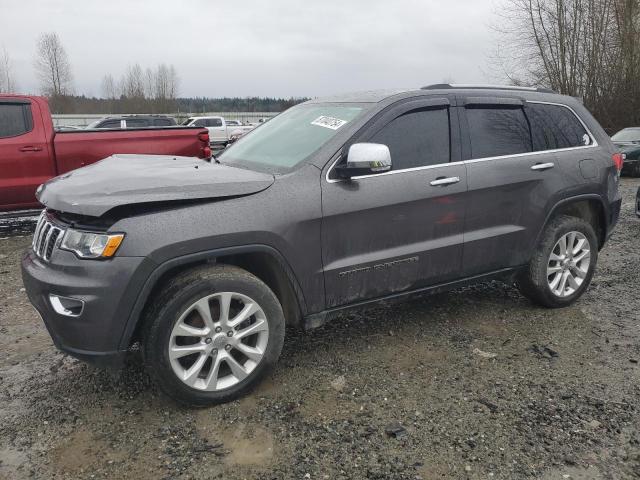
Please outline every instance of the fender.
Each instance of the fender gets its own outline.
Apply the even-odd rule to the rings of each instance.
[[[137,297],[128,319],[119,343],[119,350],[126,350],[129,346],[131,338],[140,320],[141,314],[153,289],[164,274],[170,270],[180,266],[229,255],[248,253],[263,252],[272,255],[284,269],[287,276],[291,282],[303,317],[307,314],[307,308],[303,293],[296,276],[283,255],[276,249],[271,246],[260,244],[228,247],[198,252],[173,258],[158,265],[147,278]]]
[[[602,206],[605,213],[605,221],[603,226],[605,230],[605,238],[607,238],[607,234],[609,230],[609,210],[610,210],[601,195],[597,194],[582,194],[565,198],[557,202],[549,211],[544,221],[535,238],[535,243],[532,245],[538,245],[540,238],[549,222],[558,209],[568,204],[580,201],[589,200],[598,200]]]

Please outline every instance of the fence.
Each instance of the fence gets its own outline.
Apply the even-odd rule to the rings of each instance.
[[[191,116],[220,116],[230,120],[240,120],[243,124],[250,123],[255,123],[262,119],[271,118],[277,115],[277,112],[212,112],[191,114],[180,112],[181,113],[165,114],[168,116],[174,117],[179,124]],[[52,114],[53,122],[55,127],[72,126],[84,127],[96,120],[109,116],[128,115],[126,114]]]

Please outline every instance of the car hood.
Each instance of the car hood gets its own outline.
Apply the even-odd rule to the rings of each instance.
[[[266,189],[275,181],[272,175],[209,162],[189,157],[150,155],[128,155],[114,155],[94,164],[73,171],[54,178],[39,187],[36,193],[38,200],[48,208],[64,212],[97,217],[118,206],[158,202],[167,202],[191,200],[202,200],[249,195]]]

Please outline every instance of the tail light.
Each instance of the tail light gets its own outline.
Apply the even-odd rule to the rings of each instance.
[[[612,159],[615,166],[618,171],[621,171],[623,167],[625,156],[624,154],[620,153],[615,153],[612,155]]]
[[[209,133],[207,132],[202,132],[198,134],[198,139],[207,145],[209,145],[210,140]]]
[[[212,154],[211,148],[208,146],[202,149],[203,154],[203,158],[207,159],[211,158]]]

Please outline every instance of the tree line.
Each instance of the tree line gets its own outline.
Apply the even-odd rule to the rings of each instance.
[[[640,0],[503,0],[500,9],[501,20],[497,29],[503,42],[497,56],[503,71],[513,84],[549,87],[558,92],[580,98],[599,121],[610,133],[624,127],[640,125]]]
[[[54,105],[50,102],[53,113],[86,114],[121,113],[167,113],[171,114],[182,113],[193,114],[209,112],[280,112],[296,104],[308,99],[305,98],[272,98],[268,97],[262,98],[255,97],[251,98],[234,98],[180,97],[171,102],[165,102],[161,103],[153,99],[133,99],[125,97],[108,99],[81,95],[69,95],[58,99]]]

